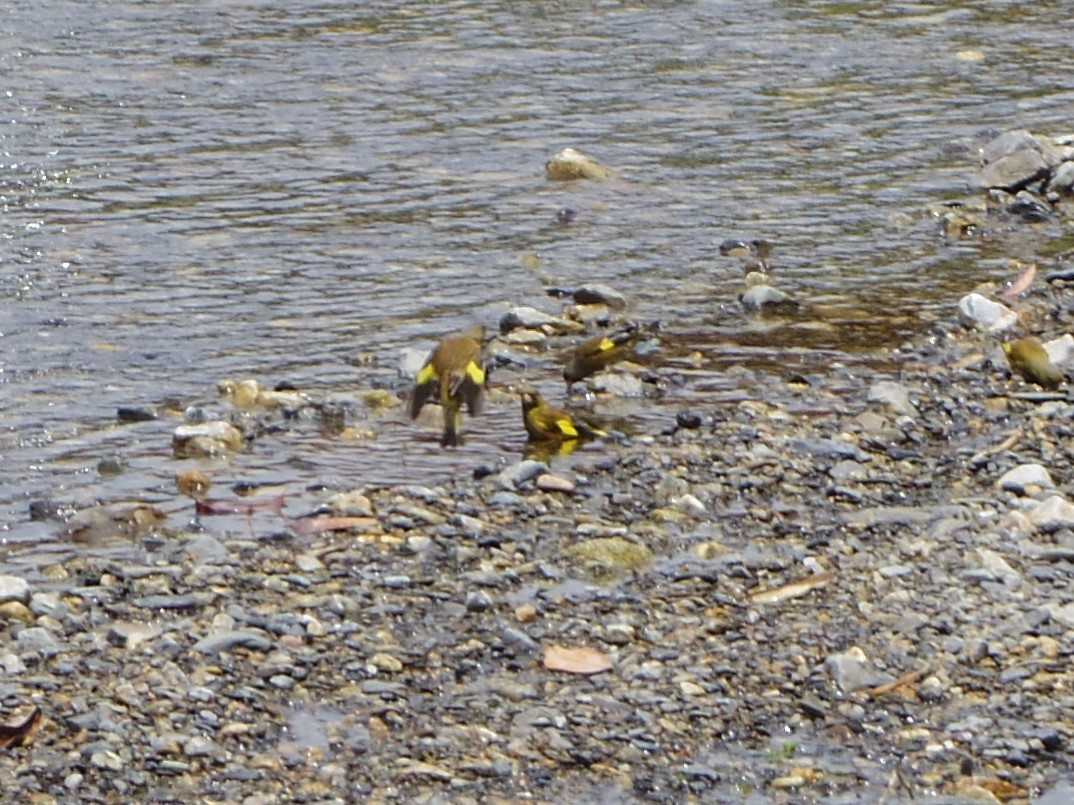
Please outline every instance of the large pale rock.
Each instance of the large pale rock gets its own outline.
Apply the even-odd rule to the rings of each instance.
[[[1024,494],[1027,488],[1033,486],[1044,488],[1054,488],[1054,483],[1045,467],[1039,464],[1023,464],[1005,473],[997,483],[1000,488],[1020,495]]]
[[[844,692],[848,693],[865,688],[874,687],[894,681],[894,676],[878,671],[872,667],[863,651],[855,646],[843,653],[830,655],[825,661],[825,668],[835,682]]]
[[[1059,367],[1069,364],[1074,361],[1074,336],[1068,333],[1060,337],[1044,343],[1043,345],[1052,364]]]
[[[1039,531],[1047,533],[1066,528],[1074,528],[1074,506],[1063,498],[1054,494],[1029,511],[1028,516],[1030,521]]]
[[[983,187],[1003,189],[1013,193],[1018,191],[1035,181],[1046,179],[1063,160],[1063,152],[1053,144],[1035,136],[1026,130],[1013,130],[1000,135],[984,146],[981,153],[982,163],[980,182]]]
[[[968,324],[991,333],[997,333],[1013,328],[1018,322],[1017,313],[1004,305],[993,301],[978,293],[971,293],[962,297],[958,304],[961,317]]]
[[[0,575],[0,603],[11,601],[17,601],[24,604],[28,603],[30,599],[30,587],[27,581],[20,577],[9,575]]]
[[[1069,161],[1063,163],[1058,167],[1050,180],[1046,190],[1050,193],[1054,193],[1069,194],[1074,191],[1074,161]]]

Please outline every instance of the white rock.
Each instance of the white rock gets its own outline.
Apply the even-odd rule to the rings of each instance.
[[[1014,585],[1021,581],[1020,575],[1004,560],[1002,556],[994,551],[982,548],[977,550],[977,555],[982,567],[990,572],[998,579],[1009,585]]]
[[[1063,605],[1061,606],[1054,603],[1048,603],[1041,608],[1048,612],[1052,619],[1069,629],[1074,627],[1074,603]]]
[[[1057,495],[1053,495],[1045,500],[1028,512],[1029,519],[1040,532],[1052,532],[1064,528],[1074,527],[1074,506],[1063,498]]]
[[[1047,470],[1041,464],[1025,464],[1014,468],[1003,475],[997,483],[1001,489],[1014,492],[1019,495],[1023,494],[1028,486],[1036,486],[1050,489],[1054,488],[1054,484]]]
[[[197,443],[210,443],[220,445],[223,449],[234,450],[241,449],[244,443],[244,439],[241,432],[234,425],[222,420],[215,420],[202,423],[183,425],[178,426],[173,433],[173,449],[179,453],[189,449],[192,454],[200,451],[190,450],[191,445]]]
[[[1018,323],[1018,314],[1004,305],[993,301],[978,293],[970,293],[959,300],[958,306],[963,321],[991,333],[997,333],[1010,329]]]
[[[1055,366],[1060,366],[1074,361],[1074,336],[1068,333],[1056,339],[1051,340],[1043,344],[1050,360]]]
[[[887,406],[897,413],[913,417],[916,411],[910,401],[908,388],[894,381],[883,380],[875,383],[869,388],[867,400],[872,403],[879,403]]]
[[[0,575],[0,603],[5,603],[11,601],[18,601],[24,604],[28,603],[30,599],[30,586],[26,580],[16,576],[8,575]]]
[[[673,498],[669,501],[676,510],[695,517],[702,517],[706,511],[705,505],[694,495],[689,493]]]
[[[401,350],[398,367],[398,372],[401,377],[409,379],[415,378],[429,357],[431,352],[431,348],[424,349],[412,347],[406,347]]]
[[[341,516],[360,517],[370,517],[375,514],[370,500],[361,490],[354,490],[347,492],[341,492],[334,495],[326,502],[334,513]]]
[[[536,482],[537,488],[543,491],[553,492],[572,493],[575,491],[575,485],[571,480],[548,473],[543,473],[537,477]]]

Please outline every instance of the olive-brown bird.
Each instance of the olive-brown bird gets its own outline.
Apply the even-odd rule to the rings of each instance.
[[[477,415],[482,411],[487,383],[487,372],[483,355],[484,326],[477,325],[463,332],[444,337],[430,354],[417,376],[410,403],[410,417],[415,419],[424,405],[435,393],[442,408],[443,427],[442,446],[458,446],[464,442],[461,433],[462,417],[461,410],[464,402],[470,415]]]
[[[569,412],[548,403],[537,391],[527,390],[520,393],[524,424],[530,442],[559,442],[604,436],[604,432],[575,417]]]
[[[563,376],[569,389],[573,384],[631,356],[635,345],[641,336],[641,330],[636,323],[631,323],[612,333],[593,337],[584,341],[572,350],[563,369]]]
[[[1064,378],[1062,371],[1052,363],[1045,348],[1038,338],[1030,336],[1010,342],[1003,343],[1002,347],[1012,371],[1016,371],[1026,380],[1047,389],[1056,389]]]

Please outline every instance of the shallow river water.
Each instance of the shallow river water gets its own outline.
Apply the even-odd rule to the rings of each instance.
[[[703,402],[732,364],[820,373],[833,362],[861,368],[952,309],[954,297],[984,279],[1007,276],[1010,255],[1031,256],[1057,233],[1043,227],[1018,242],[945,241],[925,205],[972,191],[974,148],[997,131],[1018,126],[1053,135],[1074,128],[1068,4],[932,2],[305,2],[69,2],[9,3],[0,13],[0,524],[8,544],[47,540],[57,524],[30,522],[29,502],[46,497],[74,504],[142,499],[184,517],[171,479],[184,464],[171,458],[172,419],[118,426],[116,408],[174,401],[223,409],[215,384],[226,377],[254,377],[267,387],[285,381],[320,395],[343,395],[376,386],[397,389],[400,348],[431,345],[440,334],[479,320],[491,326],[513,304],[559,309],[544,289],[601,280],[629,295],[632,317],[663,322],[666,362],[694,368],[706,381],[678,389],[666,406]],[[517,459],[523,436],[515,405],[500,404],[469,428],[473,436],[463,450],[443,452],[432,435],[393,415],[375,422],[376,440],[342,443],[306,427],[261,440],[251,451],[209,466],[218,481],[265,481],[296,493],[318,483],[338,488],[405,481],[435,483],[480,463]],[[815,304],[807,320],[773,324],[750,321],[736,305],[742,269],[717,248],[728,237],[770,238],[780,285]],[[623,180],[604,184],[553,183],[544,178],[543,162],[565,145],[580,149],[618,170]],[[535,356],[525,376],[554,395],[563,393],[552,356]],[[120,476],[101,476],[97,462],[115,455],[128,465]],[[665,415],[652,405],[633,411],[641,425]],[[579,213],[569,228],[555,222],[563,206]]]

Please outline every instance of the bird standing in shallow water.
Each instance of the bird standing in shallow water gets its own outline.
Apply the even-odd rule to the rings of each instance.
[[[572,350],[563,370],[563,375],[569,390],[573,384],[612,365],[629,357],[641,334],[639,324],[631,323],[617,331],[606,335],[599,335],[584,341]]]
[[[559,442],[604,436],[605,433],[576,418],[569,412],[548,403],[536,390],[526,390],[521,393],[521,401],[524,424],[530,442]]]
[[[418,374],[410,403],[410,417],[415,419],[426,402],[436,393],[443,412],[443,432],[440,445],[447,446],[462,445],[462,407],[464,403],[471,416],[479,414],[483,408],[485,391],[487,386],[487,372],[483,356],[484,326],[477,325],[461,333],[445,337],[433,350]]]

